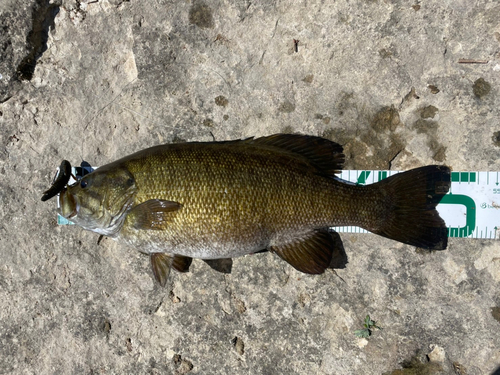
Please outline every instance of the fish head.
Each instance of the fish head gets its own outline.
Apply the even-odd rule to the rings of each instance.
[[[133,203],[134,196],[137,190],[135,180],[132,174],[124,167],[118,167],[110,168],[105,166],[83,177],[74,184],[66,187],[59,195],[59,214],[85,229],[108,236],[114,236],[121,228],[125,218]]]

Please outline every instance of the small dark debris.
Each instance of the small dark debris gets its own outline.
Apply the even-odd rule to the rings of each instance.
[[[191,371],[194,367],[192,363],[186,359],[182,359],[181,355],[177,354],[176,353],[173,357],[173,361],[175,366],[177,367],[176,374],[182,375],[187,373]]]
[[[104,238],[104,235],[100,235],[97,241],[97,245],[99,246]]]
[[[240,355],[243,355],[244,353],[244,344],[242,339],[236,336],[231,340],[236,352]]]
[[[452,363],[455,374],[460,375],[467,375],[467,369],[461,364],[455,361],[455,362]]]
[[[389,58],[393,55],[392,52],[384,48],[378,51],[380,57],[384,59]]]
[[[170,291],[169,296],[173,304],[174,303],[180,303],[181,301],[181,300],[178,296],[177,297],[173,291]]]
[[[228,104],[229,103],[227,98],[221,95],[215,98],[215,103],[216,105],[226,107]]]
[[[422,7],[418,4],[413,5],[412,7],[415,11],[419,11],[421,8]]]
[[[234,302],[236,306],[237,310],[240,314],[242,314],[246,312],[246,308],[245,303],[241,300],[237,298],[234,298]]]
[[[403,99],[402,103],[405,103],[411,101],[411,99],[420,99],[420,98],[416,93],[416,91],[414,87],[412,87],[410,91]]]
[[[498,132],[494,132],[493,135],[492,140],[494,145],[498,147],[500,147],[500,131],[496,131]]]
[[[428,85],[428,87],[431,91],[432,94],[436,94],[440,92],[440,91],[437,86],[433,85]]]
[[[491,313],[494,319],[498,321],[500,324],[500,307],[498,306],[491,308]]]
[[[128,352],[131,352],[132,350],[132,345],[131,338],[127,338],[126,341],[126,347]]]
[[[280,133],[287,134],[297,134],[294,130],[290,125],[288,125],[284,127],[280,132]]]
[[[314,78],[314,75],[312,74],[308,74],[310,75],[306,75],[302,80],[303,82],[311,84]]]
[[[177,135],[174,135],[173,139],[172,139],[171,143],[182,143],[186,142],[186,140]]]
[[[203,125],[207,127],[213,127],[214,125],[214,121],[211,119],[208,118],[203,121]]]
[[[491,85],[481,77],[474,82],[473,87],[473,91],[475,96],[479,98],[481,98],[489,94],[491,90]]]
[[[420,112],[421,118],[425,119],[430,118],[434,118],[438,110],[437,108],[431,105],[430,105],[421,109]]]
[[[104,319],[104,321],[102,323],[102,327],[101,327],[104,333],[107,335],[111,332],[111,324],[109,320],[108,319]]]
[[[213,16],[211,8],[207,5],[201,2],[197,2],[189,9],[189,22],[201,28],[213,28],[214,26]]]
[[[294,109],[296,108],[294,104],[287,100],[280,104],[280,105],[278,109],[281,112],[286,113],[290,113],[296,110]]]
[[[111,4],[116,6],[117,7],[123,3],[124,2],[128,2],[131,0],[110,0],[110,2]]]
[[[181,355],[177,354],[175,354],[172,359],[172,360],[177,367],[181,363],[182,359]]]
[[[447,148],[445,146],[439,145],[435,151],[434,156],[433,154],[433,159],[439,162],[444,162],[444,161],[446,158],[446,152]]]
[[[406,360],[401,363],[402,369],[397,369],[390,372],[383,373],[385,375],[427,375],[442,374],[443,370],[441,364],[424,360],[423,361],[416,356],[413,356],[410,360]]]
[[[226,121],[230,118],[229,117],[227,114],[223,116],[223,120]]]
[[[417,120],[413,125],[413,127],[417,132],[419,134],[432,134],[432,135],[436,134],[436,129],[437,131],[439,124],[435,121],[429,120],[425,120],[421,118],[421,119]]]
[[[387,130],[394,132],[399,125],[401,124],[400,120],[399,113],[394,106],[389,107],[383,107],[380,111],[376,113],[370,125],[378,134]]]

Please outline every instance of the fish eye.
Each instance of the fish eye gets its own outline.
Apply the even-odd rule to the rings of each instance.
[[[80,187],[82,188],[86,188],[88,185],[88,180],[86,180],[82,179],[80,182]]]

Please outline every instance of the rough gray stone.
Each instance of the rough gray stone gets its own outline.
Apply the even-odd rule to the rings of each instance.
[[[500,5],[494,0],[444,2],[435,0],[413,4],[403,1],[258,2],[215,0],[184,2],[169,0],[140,1],[36,1],[2,1],[0,5],[0,142],[0,229],[2,261],[0,272],[0,373],[72,374],[76,373],[311,374],[378,374],[422,368],[429,373],[490,374],[499,367],[500,246],[496,241],[452,239],[446,252],[427,253],[372,235],[342,235],[349,262],[344,269],[318,276],[303,275],[269,253],[235,259],[230,273],[219,273],[202,261],[194,261],[188,274],[173,273],[166,290],[154,285],[147,259],[136,251],[107,239],[97,243],[98,236],[72,226],[57,226],[54,203],[39,201],[63,157],[75,165],[83,159],[97,166],[148,146],[181,140],[204,141],[243,138],[285,131],[325,136],[345,145],[348,168],[383,168],[404,169],[440,162],[459,170],[500,170],[498,154]],[[368,313],[383,328],[365,340],[354,335]],[[19,66],[32,52],[32,75],[19,75]],[[440,362],[428,362],[426,355],[441,347]],[[487,64],[459,64],[461,58],[487,60]]]

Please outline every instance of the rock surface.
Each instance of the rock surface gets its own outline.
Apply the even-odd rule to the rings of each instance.
[[[262,374],[414,374],[491,374],[500,366],[500,243],[488,240],[451,239],[448,250],[429,254],[373,235],[342,235],[349,262],[345,269],[314,276],[301,274],[269,253],[235,259],[231,274],[218,273],[202,261],[194,261],[189,274],[173,274],[165,290],[154,284],[146,257],[107,238],[98,244],[98,236],[72,226],[57,226],[54,203],[39,201],[63,157],[75,165],[83,159],[97,166],[149,146],[168,142],[224,140],[289,131],[324,136],[345,145],[347,168],[402,169],[443,162],[456,170],[499,170],[500,98],[500,6],[497,1],[307,1],[194,1],[46,0],[26,1],[2,0],[0,46],[0,228],[2,263],[0,270],[0,373],[67,374],[83,373]],[[367,313],[383,328],[367,339],[356,338],[354,331],[361,328]]]

